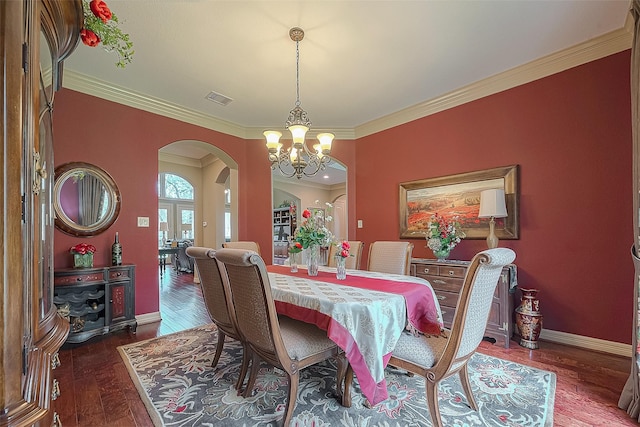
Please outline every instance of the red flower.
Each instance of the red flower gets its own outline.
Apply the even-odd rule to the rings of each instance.
[[[340,256],[344,258],[351,256],[349,255],[349,251],[346,249],[345,249],[341,251]]]
[[[311,212],[309,210],[305,209],[302,214],[303,218],[307,218],[311,217]]]
[[[84,243],[80,243],[70,248],[70,253],[77,254],[81,254],[83,255],[88,253],[92,254],[97,251],[96,250],[95,246],[88,244]]]
[[[296,242],[294,245],[296,248],[302,250],[303,248],[301,243],[300,242]]]
[[[97,46],[100,42],[100,39],[92,30],[83,28],[80,32],[80,35],[83,43],[88,46],[93,47]]]
[[[105,23],[111,19],[112,19],[112,13],[106,3],[102,0],[92,0],[90,3],[90,8],[94,15],[100,19]]]
[[[342,248],[348,251],[350,249],[350,245],[348,241],[343,241],[342,244]]]

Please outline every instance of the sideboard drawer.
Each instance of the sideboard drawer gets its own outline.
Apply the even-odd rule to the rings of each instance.
[[[102,269],[95,269],[92,271],[84,271],[80,270],[54,276],[54,286],[76,285],[85,283],[104,282],[106,278]]]
[[[131,279],[130,271],[132,271],[128,268],[116,268],[112,267],[109,271],[109,281],[120,280],[126,280]]]
[[[467,267],[455,266],[444,266],[440,265],[442,266],[438,266],[438,275],[445,277],[453,277],[460,278],[464,279],[466,272]]]
[[[458,294],[460,291],[464,282],[464,279],[445,277],[438,276],[427,279],[430,283],[432,287],[435,291],[445,291],[452,292]]]
[[[441,307],[450,307],[455,309],[457,305],[458,300],[459,296],[459,293],[453,292],[443,291],[437,290],[439,291],[435,291],[437,299]]]

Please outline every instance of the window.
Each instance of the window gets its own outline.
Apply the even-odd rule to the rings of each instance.
[[[164,222],[168,222],[168,230],[165,235],[169,239],[194,239],[194,188],[187,180],[177,175],[169,173],[160,173],[158,179],[158,192],[160,200],[158,210],[158,223]],[[159,230],[158,237],[159,246],[162,245],[163,232]]]

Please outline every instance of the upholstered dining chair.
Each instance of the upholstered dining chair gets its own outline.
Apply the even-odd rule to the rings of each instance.
[[[363,241],[348,241],[350,246],[350,257],[346,258],[345,263],[345,267],[348,269],[360,269],[361,258],[364,245]],[[328,261],[327,265],[331,267],[336,267],[336,261],[335,256],[337,253],[337,248],[335,245],[331,245],[329,250]]]
[[[368,264],[367,270],[377,272],[394,274],[409,275],[413,247],[413,243],[402,241],[376,241],[371,244],[369,249]]]
[[[441,336],[415,335],[405,332],[401,336],[390,359],[389,364],[416,374],[425,378],[427,405],[434,427],[441,427],[442,423],[438,402],[438,386],[440,381],[456,373],[460,375],[461,381],[469,406],[477,412],[478,407],[471,390],[468,373],[467,363],[475,352],[483,337],[487,323],[494,293],[501,273],[504,266],[513,262],[516,254],[509,248],[495,248],[478,253],[472,260],[465,277],[450,330],[444,330]]]
[[[244,396],[248,397],[252,393],[257,374],[262,360],[284,371],[289,378],[288,389],[288,400],[284,411],[283,426],[289,426],[297,398],[300,370],[331,357],[336,359],[338,363],[336,383],[337,393],[341,394],[340,386],[343,382],[347,368],[346,359],[335,343],[328,338],[326,332],[311,324],[291,319],[285,316],[278,317],[265,264],[262,258],[254,252],[236,249],[221,249],[214,254],[215,258],[226,266],[240,332],[252,351],[252,365]]]
[[[250,359],[249,351],[243,341],[239,331],[225,267],[214,258],[215,250],[210,248],[190,246],[186,250],[186,254],[194,259],[200,275],[200,283],[206,308],[212,321],[216,325],[218,330],[216,350],[212,364],[213,368],[217,365],[222,352],[226,336],[239,341],[243,344],[243,357],[239,377],[235,388],[240,392],[247,372]]]
[[[259,245],[257,242],[249,241],[234,241],[232,242],[226,242],[222,244],[222,248],[242,249],[255,251],[256,253],[261,254]]]

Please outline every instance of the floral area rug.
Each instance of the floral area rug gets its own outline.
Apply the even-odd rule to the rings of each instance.
[[[120,353],[155,425],[160,426],[275,426],[281,424],[286,398],[287,377],[284,372],[265,365],[260,369],[255,394],[246,399],[237,395],[234,385],[239,372],[242,350],[238,342],[227,339],[218,366],[214,369],[211,365],[216,345],[216,327],[211,324],[176,333],[119,347]],[[556,377],[553,373],[476,353],[469,363],[471,386],[479,408],[478,413],[468,407],[457,374],[443,381],[439,388],[439,403],[444,426],[552,426]],[[424,379],[387,368],[386,374],[389,398],[371,409],[367,408],[355,376],[352,388],[352,408],[344,408],[337,402],[335,390],[335,364],[329,361],[301,370],[297,402],[291,426],[350,426],[365,427],[374,426],[395,427],[432,425],[426,405]]]

